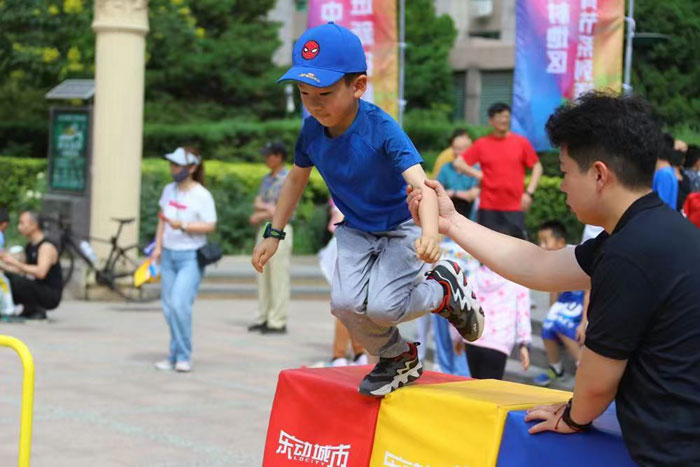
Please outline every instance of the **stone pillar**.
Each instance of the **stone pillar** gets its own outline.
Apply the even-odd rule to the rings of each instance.
[[[465,110],[465,117],[466,121],[474,125],[481,125],[480,118],[481,88],[481,70],[475,67],[469,67],[467,70],[467,76],[465,82],[466,89],[465,92],[466,97]]]
[[[125,227],[119,242],[124,245],[133,245],[138,241],[143,121],[145,58],[145,37],[148,32],[148,0],[95,0],[93,28],[96,35],[95,81],[96,85],[93,126],[92,187],[90,233],[93,237],[108,238],[116,232],[117,224],[110,218],[136,218],[135,222]],[[92,242],[99,257],[105,257],[110,246]]]

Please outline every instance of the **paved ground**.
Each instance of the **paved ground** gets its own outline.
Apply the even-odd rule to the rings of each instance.
[[[68,302],[50,315],[50,322],[28,324],[0,323],[0,333],[17,337],[27,344],[36,361],[36,386],[32,466],[65,466],[257,466],[261,464],[265,435],[278,372],[282,369],[308,364],[325,357],[329,350],[333,323],[323,301],[293,301],[289,336],[250,335],[245,329],[257,303],[251,300],[224,301],[202,300],[195,305],[195,368],[191,374],[162,373],[153,368],[152,363],[164,356],[168,340],[166,327],[157,305],[127,305],[112,303]],[[0,466],[16,465],[20,407],[21,367],[19,360],[10,349],[0,348],[4,363],[0,367]]]
[[[158,303],[143,305],[97,302],[64,302],[59,310],[50,313],[48,322],[0,323],[0,333],[17,337],[27,344],[36,361],[36,386],[32,465],[53,467],[110,466],[260,466],[270,410],[279,371],[312,363],[329,357],[333,326],[327,300],[292,300],[289,334],[285,336],[263,336],[245,331],[257,307],[256,300],[228,299],[224,300],[200,300],[195,304],[194,371],[190,374],[162,373],[153,368],[154,362],[165,357],[169,335]],[[15,465],[18,445],[22,365],[12,350],[0,347],[3,363],[0,367],[0,466]],[[402,331],[407,338],[415,338],[415,325],[407,322]],[[518,363],[509,360],[510,375],[516,374]],[[523,376],[528,380],[538,372],[532,369]]]

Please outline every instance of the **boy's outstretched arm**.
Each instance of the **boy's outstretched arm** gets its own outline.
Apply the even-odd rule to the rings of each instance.
[[[575,249],[571,247],[552,251],[545,250],[529,242],[496,232],[473,222],[457,213],[452,202],[438,181],[429,180],[425,183],[435,191],[423,189],[419,192],[414,191],[408,197],[409,207],[415,220],[422,224],[422,206],[424,194],[431,192],[431,196],[437,196],[439,211],[439,231],[448,236],[464,249],[495,272],[507,279],[532,289],[547,291],[559,291],[585,289],[590,288],[590,278],[580,267],[575,255]]]
[[[418,258],[428,263],[435,263],[440,259],[441,253],[439,245],[438,218],[438,211],[437,196],[434,190],[425,184],[427,177],[421,165],[417,164],[405,170],[402,174],[409,185],[415,189],[420,189],[423,195],[421,203],[419,207],[419,213],[421,221],[422,233],[421,237],[417,240],[415,245]]]
[[[273,228],[283,230],[297,205],[308,182],[312,167],[304,168],[294,165],[286,177],[282,187],[271,223]],[[264,265],[273,256],[277,249],[280,240],[275,238],[270,237],[265,239],[255,247],[252,257],[252,265],[258,272],[262,273]]]

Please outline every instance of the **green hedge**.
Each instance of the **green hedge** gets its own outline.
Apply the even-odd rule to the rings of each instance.
[[[260,160],[259,149],[269,140],[282,140],[292,153],[301,125],[301,118],[282,120],[270,120],[262,122],[243,120],[226,120],[195,123],[171,124],[145,124],[144,129],[143,151],[144,157],[159,157],[181,144],[192,144],[198,146],[206,158],[234,162],[256,162]],[[20,156],[43,158],[47,155],[48,133],[48,123],[24,122],[0,122],[0,154],[12,154]],[[462,122],[431,121],[408,114],[405,123],[405,129],[419,150],[423,153],[439,152],[447,146],[451,135],[455,128],[466,128],[474,139],[487,131],[482,127],[474,127]]]
[[[33,192],[45,190],[45,176],[47,169],[47,163],[45,159],[37,159],[10,157],[4,157],[0,156],[0,205],[4,206],[12,212],[33,207],[32,199],[35,199]]]
[[[537,228],[544,222],[550,220],[559,220],[566,228],[568,235],[568,241],[574,245],[580,242],[583,226],[577,219],[575,215],[568,207],[566,203],[566,195],[561,191],[560,186],[562,181],[560,177],[553,177],[544,175],[541,179],[532,205],[530,210],[526,215],[526,226],[531,236],[531,240],[536,241]]]
[[[267,172],[266,166],[259,164],[210,161],[206,163],[207,185],[215,198],[219,219],[218,228],[214,238],[220,243],[227,254],[250,253],[254,244],[255,229],[248,224],[252,203],[262,178]],[[35,207],[38,201],[36,193],[45,189],[46,160],[20,158],[0,157],[0,167],[3,175],[0,193],[0,205],[5,205],[14,213],[24,207]],[[318,173],[314,170],[301,202],[294,222],[295,230],[294,251],[298,254],[315,253],[329,238],[326,230],[328,193],[326,185]],[[571,242],[577,243],[580,238],[582,227],[565,204],[565,196],[560,190],[561,178],[543,176],[531,210],[526,217],[527,227],[534,236],[539,225],[546,220],[559,219],[567,228]],[[162,189],[171,179],[166,161],[158,159],[145,159],[142,165],[141,218],[140,241],[146,245],[153,237],[157,221],[158,201]],[[434,160],[434,152],[429,155]]]
[[[248,219],[252,211],[252,204],[263,176],[269,171],[263,164],[237,163],[229,163],[218,161],[208,161],[205,167],[207,188],[211,191],[216,203],[218,219],[217,230],[212,239],[220,243],[226,254],[246,254],[252,252],[255,236],[255,228],[249,225]],[[328,193],[325,183],[318,173],[314,171],[300,203],[293,224],[295,228],[294,243],[294,252],[298,254],[314,253],[323,246],[328,239],[326,230]],[[158,201],[163,187],[171,181],[168,165],[165,160],[153,159],[146,159],[142,165],[141,220],[140,239],[143,244],[148,243],[153,237],[157,223]]]

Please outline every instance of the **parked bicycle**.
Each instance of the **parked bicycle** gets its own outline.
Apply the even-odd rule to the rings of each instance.
[[[134,273],[139,265],[136,260],[140,250],[137,244],[121,246],[119,240],[124,226],[134,222],[135,218],[112,218],[113,221],[118,223],[117,233],[108,240],[93,237],[82,238],[73,233],[70,223],[60,217],[56,219],[47,218],[49,222],[56,223],[57,232],[64,286],[69,282],[73,274],[77,259],[81,259],[94,274],[96,283],[107,287],[128,301],[148,301],[157,299],[159,295],[157,291],[134,287],[133,282]],[[97,259],[87,240],[111,244],[111,251],[100,268]]]

